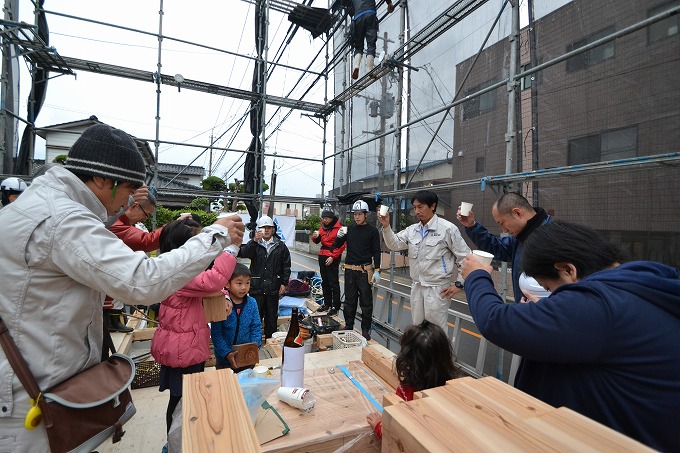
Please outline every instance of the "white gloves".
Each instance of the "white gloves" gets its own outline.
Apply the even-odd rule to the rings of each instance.
[[[344,237],[346,233],[346,227],[341,227],[343,228],[340,228],[337,234],[337,237],[340,238]]]
[[[378,284],[379,283],[381,278],[380,275],[379,271],[375,270],[371,279],[371,284],[374,285]]]

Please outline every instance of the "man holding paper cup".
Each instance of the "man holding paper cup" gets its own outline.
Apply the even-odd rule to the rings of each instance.
[[[492,207],[492,215],[494,219],[500,226],[502,231],[510,236],[497,237],[491,233],[480,223],[475,221],[474,213],[470,210],[465,216],[460,207],[456,216],[460,223],[464,225],[466,233],[479,249],[493,254],[498,260],[510,262],[512,267],[513,294],[516,302],[521,302],[523,295],[519,282],[521,271],[521,263],[523,243],[536,228],[551,221],[552,217],[540,208],[534,209],[525,197],[516,192],[509,192],[501,196]]]
[[[379,215],[378,219],[382,226],[383,237],[388,248],[395,251],[409,249],[410,275],[413,282],[410,299],[414,324],[419,324],[425,319],[441,326],[446,333],[448,329],[448,310],[452,297],[463,289],[463,281],[457,268],[465,257],[471,252],[461,235],[457,226],[435,214],[439,198],[433,191],[423,190],[416,193],[411,200],[415,214],[420,221],[395,234],[390,228],[388,215]]]

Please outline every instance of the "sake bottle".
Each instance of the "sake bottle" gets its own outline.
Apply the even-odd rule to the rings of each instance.
[[[300,330],[298,316],[298,308],[293,306],[289,329],[284,342],[283,348],[281,372],[281,383],[282,387],[303,387],[304,369],[304,345]]]

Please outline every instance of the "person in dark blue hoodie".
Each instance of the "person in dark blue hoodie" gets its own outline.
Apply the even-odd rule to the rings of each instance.
[[[654,448],[663,451],[678,451],[677,412],[680,407],[680,274],[677,269],[658,263],[640,261],[624,263],[621,252],[592,229],[567,222],[556,221],[537,228],[525,242],[522,269],[553,294],[534,303],[505,305],[493,287],[489,267],[482,266],[471,254],[464,260],[462,268],[470,311],[482,335],[496,345],[522,357],[515,382],[517,388],[555,407],[565,406]]]

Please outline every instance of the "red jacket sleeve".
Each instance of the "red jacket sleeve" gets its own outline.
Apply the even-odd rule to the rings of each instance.
[[[121,219],[117,219],[110,228],[110,230],[129,247],[134,251],[139,251],[150,252],[159,249],[159,240],[162,229],[162,227],[150,232],[143,231],[133,226],[126,225]]]

